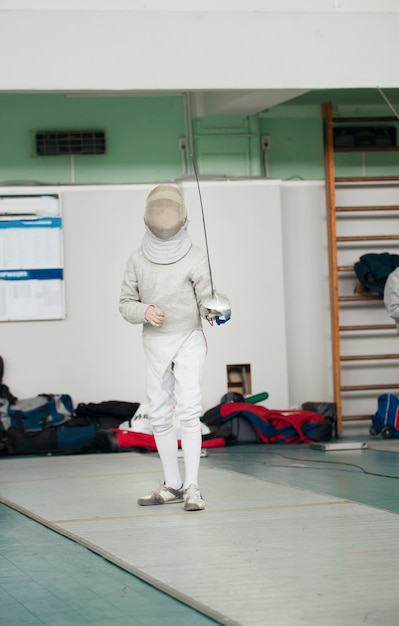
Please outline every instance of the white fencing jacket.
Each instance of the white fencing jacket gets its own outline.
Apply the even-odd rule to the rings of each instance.
[[[168,264],[153,263],[145,257],[141,248],[135,251],[128,260],[122,283],[119,308],[121,315],[129,322],[135,324],[139,323],[143,324],[143,335],[179,334],[202,329],[202,324],[200,312],[202,299],[210,294],[211,290],[209,268],[205,251],[193,244],[188,253],[176,262]],[[145,313],[149,305],[154,305],[162,309],[165,314],[165,319],[160,327],[155,327],[145,321]]]
[[[394,319],[396,323],[397,331],[399,334],[399,268],[397,268],[389,275],[385,284],[384,291],[384,304],[388,313],[390,317]]]

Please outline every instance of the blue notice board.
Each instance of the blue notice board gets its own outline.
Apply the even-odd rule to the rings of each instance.
[[[0,196],[0,321],[48,320],[65,318],[62,221],[59,196],[33,195],[31,196]]]

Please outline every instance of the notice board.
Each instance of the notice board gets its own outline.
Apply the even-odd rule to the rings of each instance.
[[[0,321],[47,320],[65,318],[62,221],[60,199],[58,195],[2,195],[0,199]]]

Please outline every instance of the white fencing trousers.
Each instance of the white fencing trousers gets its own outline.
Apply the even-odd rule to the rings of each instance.
[[[152,427],[155,432],[166,430],[171,426],[173,419],[173,412],[176,419],[182,422],[200,417],[202,413],[202,403],[201,392],[207,347],[203,332],[195,330],[189,333],[174,335],[143,336],[147,365],[146,377],[148,412],[148,417]]]
[[[175,488],[180,488],[182,483],[177,458],[177,439],[173,424],[173,414],[180,423],[181,439],[184,456],[185,474],[184,489],[193,484],[198,485],[198,475],[202,442],[200,419],[202,412],[201,391],[206,353],[206,341],[202,331],[192,331],[188,334],[151,338],[144,337],[144,342],[147,358],[147,381],[148,415],[154,434],[164,473],[165,485]]]

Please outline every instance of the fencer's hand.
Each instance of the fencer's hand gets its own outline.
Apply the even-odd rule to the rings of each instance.
[[[213,315],[211,310],[209,309],[207,309],[207,313],[205,316],[206,321],[212,326],[213,326],[214,320],[214,315]]]
[[[215,320],[217,325],[220,325],[226,323],[230,318],[230,314],[228,315],[220,315],[219,313],[212,310],[208,309],[208,313],[205,317],[205,318],[209,323],[212,327],[214,323]]]
[[[154,305],[149,305],[145,313],[145,320],[153,326],[158,327],[162,324],[165,318],[165,315],[162,310]]]

